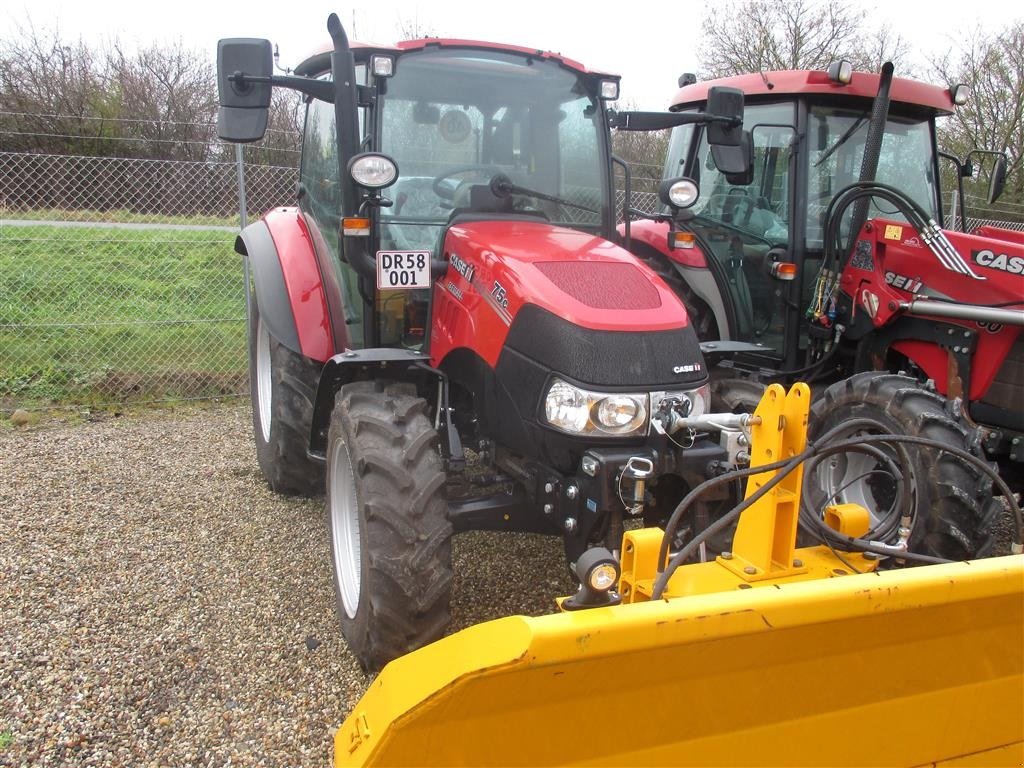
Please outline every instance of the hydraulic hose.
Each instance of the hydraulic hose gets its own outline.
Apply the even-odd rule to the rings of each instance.
[[[771,490],[801,463],[812,457],[821,457],[880,444],[905,444],[921,446],[947,452],[963,460],[991,478],[1000,492],[1007,500],[1016,521],[1016,537],[1014,551],[1020,553],[1024,545],[1024,519],[1020,507],[1007,484],[991,466],[969,452],[931,439],[906,435],[865,435],[829,445],[821,444],[840,430],[850,430],[850,424],[842,424],[831,430],[791,459],[727,474],[700,484],[680,503],[670,516],[659,553],[659,570],[654,583],[651,599],[661,599],[674,571],[691,556],[700,543],[729,526],[746,509]],[[662,568],[674,532],[683,513],[693,500],[710,488],[735,479],[778,469],[777,474],[756,492],[710,526],[697,535]],[[949,561],[908,551],[899,551],[879,546],[873,542],[842,536],[829,529],[829,534],[838,544],[851,550],[898,556],[903,559],[924,563],[940,563]],[[814,514],[815,527],[820,529],[828,527]],[[905,475],[902,468],[897,468],[893,478]],[[887,462],[892,463],[891,458],[883,452],[878,451]]]

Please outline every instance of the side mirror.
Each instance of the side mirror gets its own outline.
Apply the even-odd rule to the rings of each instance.
[[[707,137],[709,145],[730,146],[735,147],[741,143],[743,131],[742,124],[744,109],[744,97],[741,90],[734,88],[716,86],[710,88],[708,93],[707,114],[730,119],[732,124],[718,121],[709,123],[707,129]]]
[[[751,131],[743,131],[740,143],[736,146],[710,145],[710,150],[716,166],[725,176],[729,184],[745,186],[751,184],[754,176],[753,157],[753,140]]]
[[[217,125],[219,138],[226,141],[243,143],[256,141],[264,137],[267,127],[272,87],[270,81],[273,69],[272,47],[269,40],[246,38],[223,39],[218,42],[217,71],[219,102]],[[238,81],[240,77],[265,79],[265,82]]]
[[[1000,197],[1005,187],[1006,176],[1007,172],[1007,160],[1005,154],[1000,154],[995,161],[990,180],[988,195],[988,204],[991,205]]]

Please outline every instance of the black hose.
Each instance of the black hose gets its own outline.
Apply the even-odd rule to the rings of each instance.
[[[1020,507],[1008,486],[991,466],[969,452],[931,439],[914,436],[885,434],[859,436],[855,439],[828,445],[822,444],[840,429],[846,431],[852,428],[850,424],[843,424],[834,428],[789,460],[751,468],[712,479],[698,486],[675,508],[666,526],[658,561],[659,570],[653,586],[652,599],[660,599],[674,571],[691,556],[701,542],[726,528],[745,510],[772,489],[801,463],[811,456],[825,456],[876,444],[911,444],[936,449],[958,457],[990,477],[1007,500],[1016,520],[1016,544],[1021,547],[1024,534],[1024,521]],[[777,468],[778,472],[772,479],[728,513],[696,536],[682,549],[673,556],[662,571],[671,537],[681,515],[697,496],[713,486],[739,477],[771,471]],[[907,551],[895,551],[863,540],[840,536],[829,529],[844,547],[924,563],[936,563],[949,562],[942,559]],[[815,515],[816,526],[828,527]],[[898,469],[895,476],[903,476],[903,472]],[[887,462],[892,459],[882,452]]]
[[[694,488],[676,507],[670,515],[666,523],[659,553],[658,564],[659,570],[666,561],[670,545],[682,516],[697,498],[710,489],[734,480],[739,480],[755,475],[787,467],[797,459],[803,460],[813,455],[815,445],[808,443],[803,452],[792,458],[728,473],[705,481]],[[830,440],[842,432],[863,427],[878,428],[879,424],[874,420],[862,418],[848,421],[829,430],[818,439],[817,445]],[[757,498],[764,494],[759,491]],[[883,461],[887,458],[883,455]]]

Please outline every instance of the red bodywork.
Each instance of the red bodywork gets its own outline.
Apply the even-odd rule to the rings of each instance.
[[[915,294],[922,298],[941,296],[963,305],[1003,306],[1024,302],[1024,238],[997,240],[972,234],[946,232],[947,237],[966,263],[983,281],[952,271],[943,266],[914,229],[904,222],[876,219],[866,224],[859,239],[872,243],[871,263],[854,258],[847,264],[840,281],[841,290],[853,299],[853,313],[866,312],[877,329],[896,322],[902,314],[899,303],[910,301]],[[976,401],[985,394],[1019,334],[1020,327],[945,318],[939,318],[944,324],[958,324],[979,335],[973,356],[969,398]],[[901,340],[893,343],[892,348],[915,362],[935,383],[940,392],[948,395],[950,356],[943,348],[926,341]]]
[[[669,228],[668,223],[645,220],[640,220],[631,223],[631,239],[654,249],[665,256],[669,260],[691,268],[707,268],[707,263],[705,255],[700,247],[669,249],[667,239]],[[619,225],[618,230],[620,235],[625,236],[624,225]]]
[[[680,301],[654,273],[621,248],[597,236],[541,222],[521,221],[486,221],[452,225],[444,241],[444,254],[449,263],[447,274],[435,283],[431,344],[432,364],[438,366],[452,349],[471,348],[492,367],[496,365],[512,321],[527,301],[550,311],[569,322],[589,329],[637,332],[667,330],[688,326],[688,316]]]
[[[831,81],[825,72],[796,70],[750,74],[700,82],[680,88],[671,102],[670,109],[677,110],[689,105],[707,101],[708,91],[712,86],[728,86],[740,89],[748,101],[767,96],[776,99],[791,95],[806,95],[819,97],[831,95],[844,99],[859,98],[873,100],[877,93],[880,75],[874,73],[854,72],[850,84],[844,85]],[[891,101],[895,104],[904,104],[927,108],[937,114],[952,114],[955,107],[948,89],[904,78],[893,78],[890,91]]]
[[[269,230],[277,250],[294,318],[302,354],[315,360],[323,362],[335,354],[336,350],[332,333],[323,280],[317,260],[312,238],[305,220],[297,208],[293,207],[274,208],[264,216],[263,220]]]
[[[617,80],[620,76],[598,70],[590,70],[580,63],[556,53],[528,47],[481,41],[452,38],[427,38],[399,42],[393,46],[351,42],[350,47],[357,61],[366,61],[374,53],[390,54],[394,55],[423,49],[427,47],[450,48],[475,48],[493,51],[505,51],[555,61],[565,67],[586,75],[603,76]],[[296,72],[309,73],[327,71],[329,67],[329,57],[333,47],[329,42],[318,47],[296,68]]]

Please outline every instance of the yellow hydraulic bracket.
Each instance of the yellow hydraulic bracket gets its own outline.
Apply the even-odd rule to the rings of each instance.
[[[825,546],[796,549],[796,541],[803,470],[801,464],[741,515],[731,551],[724,552],[713,562],[693,564],[677,569],[668,582],[663,597],[673,597],[771,585],[786,581],[817,579],[874,571],[876,562],[859,553],[844,553],[840,556]],[[805,449],[811,390],[805,383],[797,383],[787,392],[778,384],[770,385],[755,412],[751,430],[751,467],[758,467],[794,457]],[[650,528],[626,532],[623,541],[620,586],[623,603],[641,602],[650,599],[658,568],[658,555],[663,533],[661,529]],[[859,536],[869,529],[869,513],[856,503],[830,506],[826,511],[825,522],[843,535]],[[745,494],[748,499],[774,477],[777,471],[767,471],[749,478]]]

